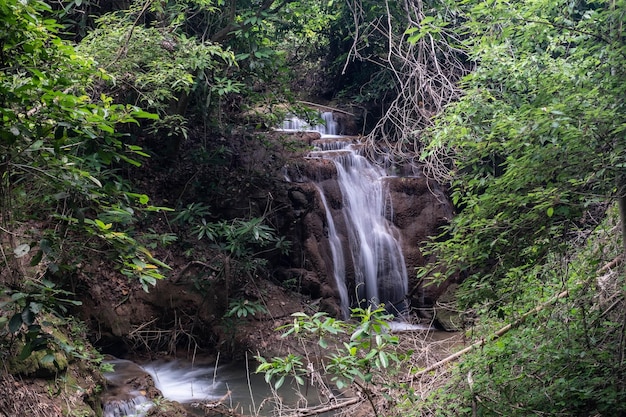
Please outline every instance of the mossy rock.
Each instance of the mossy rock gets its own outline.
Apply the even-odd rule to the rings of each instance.
[[[68,366],[68,358],[64,353],[60,352],[38,351],[33,353],[25,359],[21,359],[16,355],[10,357],[7,362],[9,372],[12,374],[18,374],[28,376],[36,376],[44,378],[53,376],[66,370]]]

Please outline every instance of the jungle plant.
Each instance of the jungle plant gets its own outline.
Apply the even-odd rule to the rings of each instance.
[[[267,225],[263,224],[264,218],[253,218],[248,220],[238,219],[231,221],[222,221],[215,223],[209,223],[203,220],[200,225],[196,225],[196,230],[198,239],[206,238],[216,243],[220,249],[229,254],[235,258],[242,258],[250,256],[258,256],[266,250],[278,250],[282,253],[287,253],[290,244],[284,240],[284,238],[277,236],[273,228]]]
[[[105,223],[99,219],[90,220],[86,218],[85,223],[92,228],[87,228],[88,232],[100,237],[112,247],[117,255],[118,263],[120,266],[120,272],[127,277],[139,279],[143,289],[148,293],[149,287],[155,285],[156,281],[165,277],[161,271],[170,267],[153,256],[151,252],[128,233],[116,231],[112,229],[113,223]]]
[[[128,137],[116,130],[122,125],[137,124],[140,119],[153,119],[157,116],[130,105],[114,103],[111,97],[101,95],[90,97],[87,90],[106,75],[101,70],[94,68],[92,60],[77,53],[74,48],[57,37],[58,26],[54,20],[41,18],[41,14],[50,11],[49,6],[39,1],[24,2],[9,0],[0,6],[1,21],[0,30],[4,51],[0,59],[4,74],[0,79],[0,113],[4,119],[0,131],[0,219],[4,231],[9,231],[2,243],[17,248],[15,228],[35,218],[44,219],[39,249],[31,260],[32,266],[40,264],[55,274],[61,266],[84,256],[86,250],[106,247],[119,255],[120,264],[134,276],[145,276],[142,264],[132,260],[150,260],[153,266],[157,264],[146,249],[130,236],[130,228],[140,213],[146,214],[166,209],[148,205],[148,196],[132,192],[127,182],[119,174],[119,167],[128,164],[136,167],[141,165],[138,159],[147,156],[140,147],[129,142]],[[15,274],[23,269],[15,266],[17,256],[4,258],[8,272]],[[18,287],[28,276],[10,277],[11,284]],[[153,271],[165,266],[160,263]]]
[[[594,229],[612,203],[624,209],[624,169],[626,158],[623,135],[626,116],[624,98],[625,60],[623,3],[610,1],[566,3],[538,1],[505,3],[466,2],[463,7],[467,37],[465,44],[477,69],[463,80],[464,96],[446,109],[433,128],[421,136],[427,145],[422,156],[435,177],[452,185],[451,197],[459,212],[431,248],[440,261],[423,272],[444,271],[465,278],[458,295],[461,307],[479,314],[480,325],[517,317],[535,301],[568,289],[569,296],[481,352],[466,358],[455,376],[455,385],[439,393],[439,415],[446,415],[453,409],[470,409],[473,415],[588,415],[621,413],[624,390],[622,353],[613,349],[623,318],[623,266],[609,261],[624,252],[623,247],[610,254],[589,254],[577,260],[571,251],[592,237]],[[620,295],[613,294],[615,305],[601,303],[604,263],[616,268],[614,281]],[[598,246],[624,245],[623,232],[618,225]]]
[[[210,208],[204,204],[200,202],[192,202],[185,207],[177,211],[176,216],[172,220],[173,223],[187,224],[193,226],[206,217],[210,215]],[[202,236],[198,237],[202,239]],[[206,221],[203,223],[206,224]]]
[[[79,49],[95,58],[99,66],[105,69],[112,76],[106,90],[109,94],[121,101],[140,106],[159,115],[147,128],[171,138],[170,142],[176,146],[179,141],[188,137],[187,113],[190,102],[196,106],[195,110],[202,111],[207,118],[220,100],[212,100],[212,96],[219,98],[239,91],[239,84],[226,76],[229,67],[236,65],[234,54],[215,43],[200,40],[181,31],[180,25],[184,15],[180,9],[184,2],[174,2],[165,6],[158,2],[132,2],[130,8],[106,14],[98,19],[98,28],[92,31],[81,41]],[[194,96],[199,91],[204,92],[202,97]]]
[[[35,282],[24,283],[24,289],[20,291],[11,291],[4,289],[2,298],[9,297],[8,301],[0,302],[0,346],[5,345],[4,354],[12,352],[16,341],[20,341],[22,345],[17,359],[22,361],[28,358],[33,352],[46,351],[46,355],[40,359],[41,364],[56,363],[53,345],[64,348],[69,346],[42,329],[46,323],[41,320],[47,314],[51,314],[63,321],[68,312],[69,307],[81,305],[81,302],[73,299],[74,294],[58,288],[53,282],[44,279],[41,283]]]
[[[417,412],[413,415],[446,416],[461,410],[478,415],[495,416],[504,414],[516,417],[532,415],[619,415],[624,413],[624,365],[621,359],[623,352],[620,345],[624,327],[623,266],[609,260],[620,259],[621,242],[615,239],[614,229],[618,223],[617,209],[612,206],[606,219],[590,235],[587,242],[572,248],[565,258],[558,256],[551,257],[544,265],[536,265],[532,271],[537,281],[518,287],[520,299],[535,301],[560,291],[568,296],[550,298],[553,302],[533,308],[525,307],[533,314],[524,314],[508,332],[497,338],[486,336],[479,348],[465,355],[457,367],[450,369],[451,375],[445,384],[430,392],[426,401],[419,397],[407,406]],[[474,330],[478,337],[484,337],[493,327],[502,327],[502,320],[497,310],[481,313],[481,323]],[[507,317],[520,314],[518,310],[508,312]]]
[[[396,373],[405,356],[394,350],[398,343],[398,337],[391,334],[388,321],[394,318],[387,313],[383,305],[376,308],[370,306],[366,309],[358,308],[352,310],[352,317],[356,322],[346,322],[329,317],[327,313],[319,312],[311,316],[304,313],[294,313],[292,323],[276,330],[284,330],[282,337],[290,337],[300,341],[307,354],[306,358],[293,354],[280,358],[267,359],[260,356],[256,358],[260,363],[257,368],[257,372],[265,374],[265,378],[268,383],[274,380],[274,388],[279,388],[287,377],[293,377],[297,384],[304,385],[307,378],[311,378],[312,369],[318,367],[313,363],[321,359],[323,372],[321,379],[329,378],[339,390],[354,385],[367,398],[377,416],[378,412],[372,397],[372,393],[384,388],[391,380],[388,376]],[[312,339],[321,350],[309,353],[306,341]]]
[[[534,266],[556,251],[562,253],[569,248],[569,237],[588,227],[590,219],[597,218],[610,201],[619,201],[624,208],[626,148],[622,139],[626,117],[624,94],[626,71],[623,57],[626,52],[622,31],[624,15],[616,10],[614,2],[600,1],[591,5],[583,3],[524,3],[488,8],[482,3],[467,3],[466,28],[471,35],[465,44],[478,66],[464,81],[465,96],[447,109],[431,132],[422,136],[428,144],[422,156],[427,163],[431,157],[430,169],[441,181],[451,181],[453,201],[460,211],[444,232],[450,239],[441,239],[432,246],[446,271],[467,276],[463,298],[466,306],[487,300],[502,304],[514,302],[520,278],[527,277]]]
[[[254,316],[259,313],[267,313],[266,307],[262,304],[258,302],[252,301],[245,299],[236,299],[229,302],[228,310],[224,317],[228,318],[229,317],[246,318],[249,316]]]

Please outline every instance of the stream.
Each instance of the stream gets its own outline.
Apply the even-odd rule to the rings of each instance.
[[[254,373],[254,366],[246,370],[245,363],[218,365],[200,364],[181,359],[161,360],[141,364],[133,361],[115,358],[106,362],[114,366],[114,372],[105,374],[109,387],[103,399],[104,407],[103,417],[142,417],[153,405],[142,390],[132,388],[134,381],[143,380],[149,375],[164,398],[183,404],[188,411],[195,415],[205,415],[201,404],[220,403],[242,414],[264,416],[272,415],[278,404],[301,407],[319,404],[320,399],[315,389],[305,389],[305,393],[299,393],[296,383],[287,382],[278,391],[273,392],[271,386],[265,382],[263,375]]]
[[[114,366],[114,372],[105,374],[108,384],[103,396],[104,412],[102,417],[143,417],[154,404],[146,397],[147,393],[135,387],[139,381],[146,386],[146,378],[151,378],[165,399],[181,403],[191,415],[206,416],[205,410],[213,404],[220,403],[242,415],[264,417],[274,416],[285,407],[300,408],[321,404],[327,400],[315,386],[300,387],[292,380],[287,381],[279,390],[273,391],[271,386],[265,382],[264,375],[253,373],[256,366],[253,362],[246,370],[245,361],[227,364],[218,364],[180,359],[161,360],[144,362],[112,358],[106,362]],[[438,331],[426,326],[392,322],[392,332],[400,333],[400,337],[417,337],[436,351],[437,355],[444,357],[461,344],[458,333]],[[319,416],[324,417],[333,417],[332,411]],[[338,399],[342,396],[335,392]]]

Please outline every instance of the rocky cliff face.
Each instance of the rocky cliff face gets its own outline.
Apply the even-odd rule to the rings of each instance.
[[[322,308],[339,315],[339,303],[338,289],[333,277],[333,262],[329,239],[329,226],[326,213],[319,194],[319,188],[325,190],[326,200],[339,235],[348,236],[343,213],[343,200],[334,162],[327,159],[309,158],[305,156],[299,160],[292,160],[285,167],[284,193],[287,197],[288,210],[291,223],[286,232],[295,244],[290,266],[279,269],[278,275],[283,282],[297,282],[300,289],[314,298],[322,298]],[[449,283],[430,285],[426,282],[417,282],[415,268],[423,266],[427,260],[422,253],[421,247],[429,237],[437,235],[440,227],[450,220],[453,214],[451,205],[440,186],[422,176],[413,174],[409,176],[392,176],[384,178],[384,186],[389,194],[391,219],[397,230],[398,238],[404,255],[409,284],[408,297],[413,308],[426,309],[431,308]],[[355,292],[355,273],[351,262],[346,262],[346,285],[353,300]],[[349,253],[348,242],[343,240],[344,253]]]

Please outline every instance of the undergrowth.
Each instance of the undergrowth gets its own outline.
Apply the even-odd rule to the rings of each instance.
[[[527,311],[536,310],[499,338],[488,336],[506,324],[500,319],[502,311],[480,311],[480,321],[470,336],[479,339],[485,337],[487,342],[465,355],[457,365],[451,368],[449,380],[417,401],[406,401],[407,415],[418,416],[445,416],[462,415],[485,416],[613,416],[626,414],[624,351],[626,328],[626,306],[624,302],[623,268],[619,257],[623,249],[617,228],[618,218],[615,210],[611,208],[605,221],[579,246],[573,239],[571,255],[567,258],[550,259],[545,264],[534,266],[517,289],[517,303],[511,307],[513,317],[520,317]],[[550,303],[540,304],[553,297]]]

